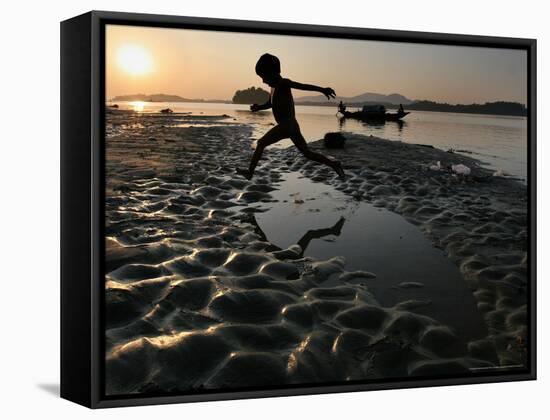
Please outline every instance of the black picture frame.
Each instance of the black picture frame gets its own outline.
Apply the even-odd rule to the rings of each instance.
[[[94,11],[61,22],[61,397],[92,408],[173,403],[374,390],[530,380],[536,379],[536,40],[510,38],[371,29],[173,16]],[[196,29],[253,33],[295,35],[319,37],[515,49],[526,50],[528,63],[528,213],[529,341],[528,368],[522,371],[487,374],[471,377],[439,377],[405,380],[380,380],[370,382],[291,386],[277,389],[245,389],[234,391],[216,391],[182,395],[106,397],[103,392],[104,354],[103,350],[104,240],[104,168],[105,56],[105,28],[106,24]]]

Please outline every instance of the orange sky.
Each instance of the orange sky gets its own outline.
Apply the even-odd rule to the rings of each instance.
[[[139,27],[108,25],[106,31],[106,98],[126,94],[143,93],[147,94],[160,93],[175,94],[188,98],[231,99],[236,90],[254,86],[266,88],[253,70],[259,55],[268,52],[276,55],[281,59],[283,76],[298,81],[333,87],[340,96],[351,96],[367,92],[387,94],[400,93],[411,99],[424,99],[453,103],[466,103],[505,100],[526,103],[527,89],[527,57],[525,51],[496,49],[429,45],[321,38]],[[305,96],[310,92],[301,92],[295,96]]]

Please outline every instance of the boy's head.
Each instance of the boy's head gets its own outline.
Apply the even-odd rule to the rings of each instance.
[[[279,79],[281,71],[280,62],[276,56],[266,53],[261,56],[258,61],[255,68],[256,74],[262,78],[264,82],[270,85],[278,79]]]

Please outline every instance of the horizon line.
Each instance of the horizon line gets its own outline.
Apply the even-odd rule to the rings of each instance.
[[[351,98],[368,93],[387,96],[396,95],[402,96],[412,103],[427,101],[442,105],[481,105],[501,102],[519,104],[527,108],[527,104],[522,102],[502,99],[498,99],[482,102],[459,103],[443,102],[439,102],[429,99],[411,99],[401,94],[395,92],[390,94],[383,94],[375,92],[364,92],[364,93],[352,96],[344,97],[346,96],[338,96],[335,98],[327,99],[327,102],[334,102],[338,100],[337,98]],[[182,96],[178,94],[166,93],[153,93],[149,94],[143,93],[135,93],[131,94],[126,94],[114,95],[106,101],[113,101],[116,97],[131,96],[136,96],[140,95],[147,96],[163,95],[168,96],[176,96],[189,102],[224,102],[233,103],[232,99],[210,98],[190,98]],[[307,95],[299,97],[295,97],[295,102],[303,98],[309,98],[317,96],[321,97],[324,95],[321,94],[317,95]],[[237,90],[244,90],[249,89],[254,86],[251,87]],[[376,102],[374,101],[358,101],[361,102]]]

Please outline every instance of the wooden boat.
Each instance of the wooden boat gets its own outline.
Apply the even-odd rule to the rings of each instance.
[[[384,122],[387,121],[399,121],[411,112],[398,112],[392,113],[386,112],[385,106],[364,106],[362,110],[353,112],[347,111],[340,111],[340,114],[345,118],[351,118],[366,121]]]
[[[367,113],[360,111],[352,112],[346,111],[342,114],[344,118],[348,118],[364,120],[369,121],[400,121],[404,117],[411,112],[404,112],[400,114],[398,113],[387,113],[389,112],[381,113]]]

